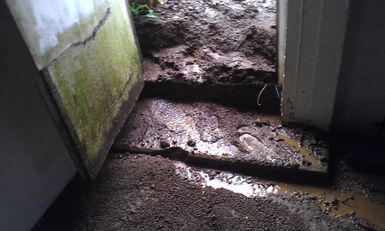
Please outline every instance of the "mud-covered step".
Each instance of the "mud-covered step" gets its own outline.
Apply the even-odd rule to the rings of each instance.
[[[280,104],[279,89],[273,84],[217,84],[195,83],[184,83],[171,80],[167,80],[163,81],[146,81],[140,98],[161,98],[175,101],[186,102],[186,103],[199,101],[219,103],[245,110],[252,110],[265,113],[279,114],[280,110]]]
[[[276,0],[270,0],[240,1],[234,0],[218,1],[214,0],[168,0],[165,4],[157,6],[154,10],[156,15],[156,19],[149,19],[145,17],[139,17],[135,18],[135,26],[141,47],[143,53],[145,57],[150,56],[155,51],[182,44],[192,48],[199,48],[204,46],[218,53],[228,53],[233,51],[237,51],[249,57],[256,56],[265,57],[269,64],[274,64],[276,60],[276,45],[277,41],[276,24]]]
[[[280,91],[276,84],[276,77],[275,70],[272,66],[267,64],[267,60],[261,56],[248,57],[240,52],[232,52],[225,54],[205,47],[197,49],[193,49],[185,45],[178,45],[174,47],[163,49],[152,54],[152,60],[148,59],[144,59],[144,77],[146,82],[142,97],[156,97],[182,101],[206,101],[220,103],[240,107],[257,109],[264,112],[279,112],[280,104]]]
[[[272,0],[265,1],[238,1],[234,0],[224,1],[200,0],[193,1],[183,0],[168,0],[166,4],[157,6],[154,10],[157,17],[153,19],[142,17],[135,18],[135,25],[143,55],[144,78],[146,82],[143,97],[158,97],[175,100],[191,101],[195,100],[215,102],[240,107],[255,108],[264,112],[278,112],[280,103],[279,90],[277,86],[276,63],[276,2]]]
[[[204,165],[205,167],[227,169],[235,171],[241,171],[248,174],[264,174],[265,176],[281,174],[282,178],[304,172],[314,176],[323,176],[327,173],[328,151],[328,145],[325,137],[313,131],[297,127],[282,127],[278,117],[258,114],[241,112],[231,108],[211,103],[178,103],[162,99],[143,99],[138,102],[131,115],[118,137],[112,150],[122,152],[129,151],[139,153],[146,153],[180,159],[196,165]]]

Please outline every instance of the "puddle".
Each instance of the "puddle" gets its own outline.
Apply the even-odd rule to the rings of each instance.
[[[315,158],[314,155],[311,150],[304,146],[301,146],[298,141],[299,140],[292,139],[280,134],[278,134],[277,137],[278,139],[282,139],[283,141],[284,142],[289,145],[295,149],[295,151],[299,152],[302,156],[305,162],[310,163],[310,165],[309,167],[317,169],[323,169],[327,167],[323,165],[322,165],[320,161]]]
[[[278,187],[274,185],[269,185],[252,182],[249,178],[229,173],[222,172],[215,176],[211,177],[206,171],[194,169],[181,162],[176,162],[175,165],[176,169],[176,173],[183,178],[187,179],[191,182],[201,185],[203,188],[207,187],[211,187],[215,189],[223,188],[233,192],[241,194],[247,197],[264,197],[270,195],[268,194],[277,193]]]
[[[337,217],[353,215],[354,214],[357,218],[364,219],[385,229],[385,204],[381,204],[366,198],[362,190],[354,186],[351,188],[345,188],[345,191],[341,189],[334,189],[327,187],[291,184],[247,177],[225,172],[217,172],[211,175],[209,171],[190,167],[185,164],[180,162],[175,162],[176,173],[181,177],[186,179],[192,183],[201,185],[203,188],[210,187],[217,189],[221,188],[250,197],[267,197],[274,194],[290,196],[297,195],[302,195],[309,198],[313,198],[323,212],[331,216]]]
[[[365,196],[361,189],[355,187],[350,190],[345,192],[341,190],[337,189],[334,190],[330,188],[304,185],[298,185],[282,183],[277,183],[277,193],[285,195],[291,195],[294,193],[304,193],[311,197],[318,197],[320,209],[329,215],[337,217],[351,214],[355,214],[355,216],[369,221],[385,229],[385,205],[377,203],[365,197]]]

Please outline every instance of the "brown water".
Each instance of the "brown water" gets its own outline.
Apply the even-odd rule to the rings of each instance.
[[[381,202],[374,201],[365,197],[363,191],[355,186],[350,186],[350,182],[342,182],[342,185],[349,185],[349,187],[343,187],[345,191],[341,189],[333,189],[330,187],[292,184],[261,179],[252,179],[232,173],[222,172],[214,177],[210,178],[203,170],[192,168],[182,163],[176,162],[176,170],[177,174],[189,179],[205,187],[222,188],[238,193],[242,194],[248,197],[267,197],[273,194],[277,194],[290,196],[294,193],[299,193],[310,197],[314,197],[319,205],[320,209],[330,216],[338,217],[350,214],[354,212],[357,218],[364,219],[384,229],[385,229],[385,195],[381,193],[380,198]],[[333,205],[332,201],[339,201]]]
[[[277,183],[278,191],[279,194],[290,195],[295,192],[307,193],[309,196],[313,196],[319,198],[323,198],[325,202],[331,203],[335,198],[339,201],[338,205],[333,207],[325,203],[320,203],[320,209],[327,212],[328,214],[336,217],[346,215],[350,213],[354,212],[358,218],[362,218],[367,220],[375,224],[384,229],[385,229],[385,204],[378,203],[366,198],[362,190],[356,187],[352,188],[349,192],[344,192],[338,189],[333,189],[326,187],[322,187],[303,185],[299,185],[283,183]]]

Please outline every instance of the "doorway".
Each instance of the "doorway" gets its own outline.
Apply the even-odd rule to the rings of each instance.
[[[237,1],[233,0],[215,1],[209,0],[183,1],[168,1],[164,4],[154,7],[152,16],[140,15],[134,18],[137,35],[142,50],[145,85],[141,97],[111,150],[118,152],[145,153],[181,160],[201,166],[224,169],[249,174],[255,174],[281,178],[306,173],[321,175],[327,173],[328,150],[326,137],[314,130],[298,126],[283,126],[280,119],[280,97],[281,87],[277,72],[278,67],[277,6],[276,1]],[[284,21],[279,25],[284,28]]]
[[[197,1],[169,1],[154,8],[155,19],[144,16],[135,17],[135,26],[142,52],[144,63],[144,76],[146,83],[144,95],[157,96],[189,100],[203,100],[214,101],[239,107],[251,108],[261,111],[279,113],[279,93],[277,71],[277,38],[276,1],[272,0],[246,1],[236,1],[230,0],[222,1],[201,0]]]

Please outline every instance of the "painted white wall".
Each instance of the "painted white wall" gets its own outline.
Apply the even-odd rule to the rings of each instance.
[[[367,0],[363,1],[352,1],[343,59],[341,73],[339,81],[335,111],[334,122],[333,124],[337,131],[359,133],[366,135],[376,135],[377,131],[375,124],[381,121],[385,115],[385,1],[381,0]]]
[[[40,77],[36,68],[26,49],[13,33],[16,28],[9,20],[10,16],[6,14],[4,4],[0,4],[0,29],[1,39],[0,48],[1,52],[0,65],[1,72],[0,85],[0,187],[0,230],[9,230],[16,231],[30,230],[44,212],[74,175],[76,170],[50,115],[41,97],[35,81]]]
[[[340,67],[349,8],[349,1],[345,0],[321,0],[317,1],[309,0],[291,0],[288,2],[287,17],[285,75],[284,83],[282,117],[284,123],[293,122],[316,127],[323,130],[330,130],[334,105],[338,78]]]

